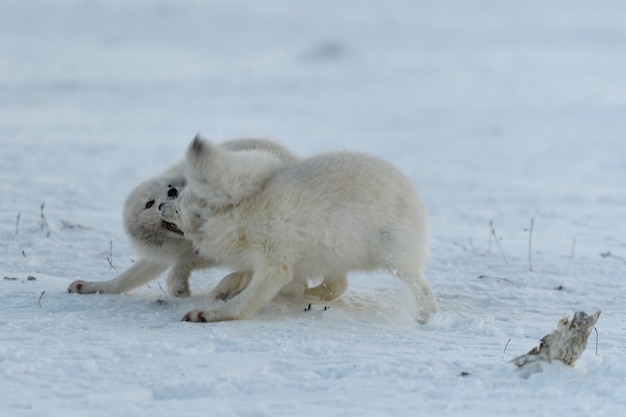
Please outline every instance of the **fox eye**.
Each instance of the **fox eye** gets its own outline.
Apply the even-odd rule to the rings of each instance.
[[[155,204],[155,200],[151,200],[146,203],[145,208],[148,209],[152,207]]]

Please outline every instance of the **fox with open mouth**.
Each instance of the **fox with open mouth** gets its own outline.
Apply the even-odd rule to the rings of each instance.
[[[132,190],[126,200],[123,214],[124,226],[128,236],[139,255],[139,259],[129,268],[113,279],[105,281],[75,281],[68,287],[68,292],[84,294],[105,293],[124,293],[153,280],[169,269],[167,280],[167,291],[174,296],[181,297],[190,296],[189,279],[193,270],[211,267],[215,262],[198,255],[191,242],[175,224],[162,220],[159,209],[163,203],[177,198],[186,185],[184,173],[184,161],[180,161],[162,173],[141,183]],[[258,150],[270,153],[288,164],[297,161],[297,157],[283,146],[273,141],[265,139],[237,139],[220,143],[220,147],[232,152]],[[234,274],[244,274],[244,272],[236,272]]]

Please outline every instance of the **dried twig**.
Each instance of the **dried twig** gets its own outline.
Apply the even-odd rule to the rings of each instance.
[[[574,258],[575,258],[575,247],[577,242],[575,238],[572,243],[571,250],[571,257]]]
[[[47,237],[51,236],[50,235],[50,231],[48,223],[46,218],[44,214],[45,202],[45,201],[41,203],[40,210],[40,215],[39,224],[42,231],[46,231]]]
[[[105,254],[108,264],[109,262],[110,269],[112,269],[119,273],[119,272],[113,264],[113,260],[112,243],[112,239],[110,242],[110,246],[108,252],[105,252]]]
[[[453,242],[453,245],[460,247],[464,252],[467,251],[467,248],[463,245],[456,242]]]
[[[614,255],[609,251],[599,254],[604,258],[612,257],[626,263],[626,259],[623,258],[619,256]]]
[[[507,278],[503,277],[497,277],[485,275],[481,275],[476,278],[478,279],[482,279],[487,278],[494,279],[498,281],[503,281],[509,283],[513,283],[513,281]]]
[[[471,238],[468,238],[468,241],[472,252],[475,253],[476,253],[475,246],[474,248],[473,242]]]
[[[46,290],[44,290],[40,295],[38,301],[37,305],[38,305],[39,308],[43,307],[42,306],[42,302],[41,304],[42,298],[46,292]]]
[[[21,214],[21,212],[18,212],[16,220],[15,233],[17,236],[19,232],[19,225]]]
[[[507,265],[509,264],[508,260],[505,255],[499,242],[499,238],[497,236],[495,229],[493,225],[493,221],[490,221],[490,224],[491,234],[493,237],[504,260]],[[491,246],[491,238],[490,241],[490,245],[488,246]]]
[[[472,253],[476,253],[476,251],[471,238],[468,238],[469,249]],[[460,247],[464,252],[467,251],[468,251],[468,247],[462,244],[455,242],[453,242],[453,245]]]
[[[531,218],[531,220],[529,230],[529,235],[528,252],[529,272],[533,272],[532,263],[532,238],[534,222],[534,218]]]
[[[306,312],[313,310],[312,309],[312,304],[308,304],[307,308],[306,306],[304,310]],[[325,306],[322,311],[326,311],[330,309],[330,307],[329,306]]]
[[[505,354],[509,344],[511,340],[511,338],[509,338],[505,345],[503,352],[503,354]]]
[[[76,224],[68,222],[64,220],[61,220],[62,229],[75,229],[90,230],[91,228],[83,226],[79,224]]]
[[[158,280],[157,283],[159,288],[163,293],[163,294],[167,295],[166,291],[162,288],[161,284]]]

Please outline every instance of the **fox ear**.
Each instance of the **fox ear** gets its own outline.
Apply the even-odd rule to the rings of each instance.
[[[216,147],[211,143],[201,138],[199,134],[194,137],[188,148],[187,157],[188,166],[194,171],[195,169],[203,177],[205,173],[204,171],[216,154]]]
[[[196,135],[190,144],[188,148],[187,154],[187,158],[191,161],[192,160],[197,160],[202,158],[205,153],[210,152],[212,147],[210,143],[205,140],[198,134]]]

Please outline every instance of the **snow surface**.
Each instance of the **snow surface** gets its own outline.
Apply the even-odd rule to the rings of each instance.
[[[391,0],[290,2],[285,0],[244,1],[140,0],[4,0],[0,5],[0,212],[0,275],[11,279],[0,280],[0,413],[4,416],[274,416],[278,415],[615,416],[626,415],[625,327],[626,208],[626,1],[437,1]],[[313,305],[309,312],[301,302],[279,298],[251,320],[203,325],[178,321],[227,270],[208,270],[193,274],[191,299],[175,299],[163,294],[164,279],[125,295],[67,295],[66,288],[74,279],[107,280],[136,260],[122,228],[121,207],[132,186],[181,156],[196,131],[216,140],[245,136],[274,137],[302,156],[333,149],[363,150],[393,162],[413,179],[429,209],[433,254],[425,272],[438,297],[442,310],[421,327],[414,321],[410,295],[403,283],[386,273],[352,274],[348,293],[338,301]],[[537,345],[562,316],[603,309],[589,346],[573,368],[555,363],[525,379],[509,361]],[[531,218],[533,222],[531,264],[528,259]],[[491,221],[502,252],[492,238]]]

